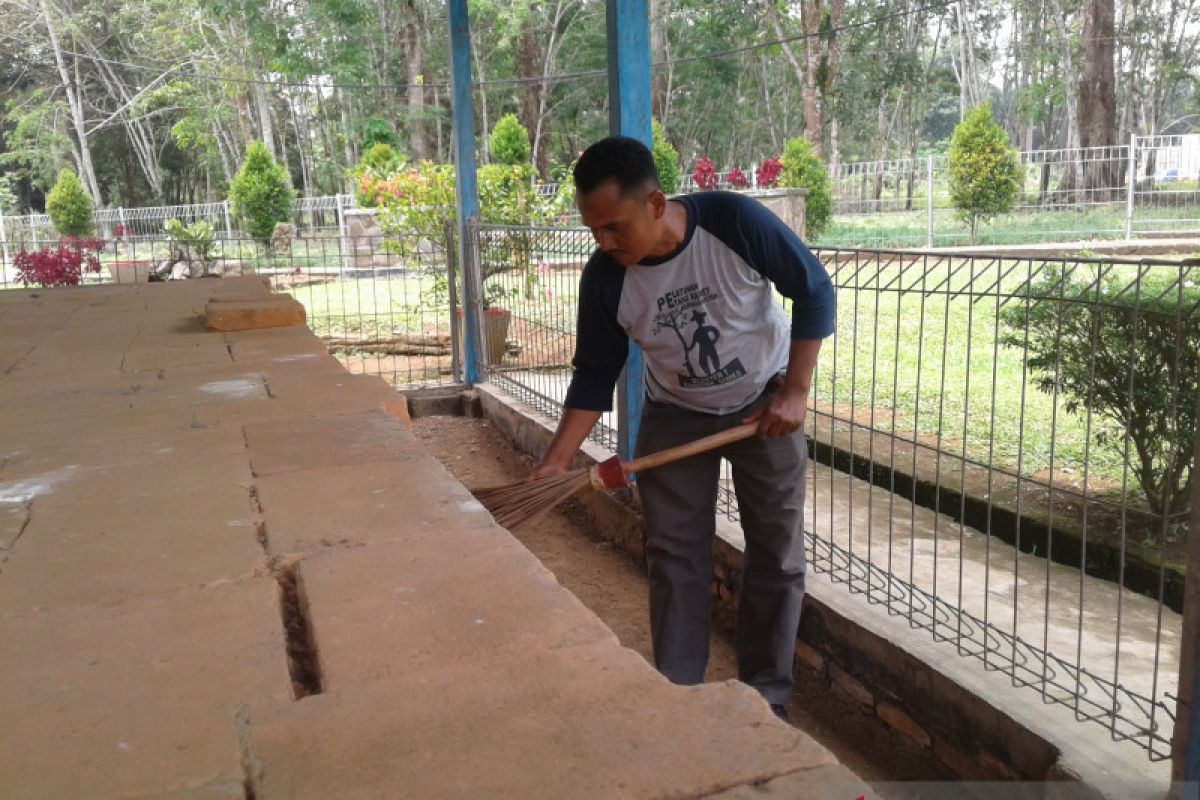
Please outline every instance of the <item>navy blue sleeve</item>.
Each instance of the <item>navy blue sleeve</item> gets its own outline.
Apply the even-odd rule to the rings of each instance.
[[[770,281],[782,295],[792,301],[792,321],[791,336],[793,340],[820,339],[833,335],[836,303],[833,285],[823,265],[794,232],[764,205],[753,199],[732,193],[714,192],[689,196],[697,215],[698,223],[738,254],[756,271]]]
[[[612,410],[612,399],[617,380],[628,355],[628,337],[616,318],[625,272],[623,268],[606,255],[598,251],[589,260],[581,276],[578,302],[576,348],[572,363],[574,370],[564,403],[566,408],[606,412]]]

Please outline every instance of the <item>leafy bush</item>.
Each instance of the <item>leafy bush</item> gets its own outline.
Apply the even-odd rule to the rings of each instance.
[[[91,237],[95,232],[93,220],[93,200],[85,191],[80,180],[72,170],[65,168],[59,172],[57,180],[46,199],[46,210],[56,230],[60,235],[70,237]]]
[[[377,206],[381,201],[379,181],[404,168],[405,162],[392,146],[382,142],[373,145],[365,151],[359,162],[351,171],[351,176],[354,182],[357,204],[362,207]]]
[[[970,225],[972,243],[977,242],[977,224],[1014,209],[1019,192],[1021,171],[1017,154],[1009,145],[1007,134],[994,122],[990,107],[985,103],[968,112],[953,132],[948,155],[950,194],[960,217]]]
[[[778,182],[782,167],[779,158],[766,158],[758,167],[756,171],[756,185],[760,188],[774,188]]]
[[[248,149],[244,162],[232,182],[229,197],[234,213],[242,219],[248,233],[260,243],[268,244],[276,223],[290,221],[295,197],[286,169],[274,160],[261,142],[253,142]]]
[[[791,138],[785,144],[784,151],[779,161],[781,169],[778,186],[807,189],[805,208],[805,221],[806,235],[811,239],[818,237],[827,225],[832,214],[832,194],[831,185],[825,166],[812,151],[811,145],[805,138]]]
[[[392,127],[386,120],[376,117],[372,117],[363,122],[361,132],[360,149],[365,152],[378,144],[385,144],[394,150],[399,146],[399,141]]]
[[[491,157],[497,164],[513,166],[527,164],[530,159],[530,141],[528,132],[515,115],[510,113],[505,115],[496,123],[488,140]]]
[[[706,157],[701,157],[697,162],[692,175],[693,181],[698,189],[705,190],[712,190],[716,188],[718,184],[718,176],[712,161]]]
[[[90,272],[99,272],[100,264],[97,255],[103,248],[103,243],[100,239],[68,237],[52,248],[47,248],[34,252],[20,252],[14,257],[17,279],[25,286],[35,285],[45,287],[71,286],[80,284],[84,268]]]
[[[1188,511],[1194,468],[1195,423],[1200,379],[1200,289],[1175,277],[1145,276],[1139,284],[1113,275],[1112,269],[1099,278],[1088,268],[1086,278],[1051,270],[1017,293],[1030,299],[1028,303],[1013,303],[1001,312],[1005,330],[1000,340],[1006,345],[1027,350],[1025,359],[1040,391],[1062,395],[1069,414],[1085,409],[1115,423],[1128,435],[1131,448],[1125,461],[1141,487],[1151,511],[1161,514],[1184,514]],[[1098,445],[1107,445],[1111,435],[1102,431],[1097,434]]]
[[[656,120],[652,120],[652,141],[651,152],[656,168],[660,185],[665,194],[671,195],[678,192],[680,173],[678,153],[666,138],[661,124]]]
[[[726,179],[729,184],[732,188],[741,189],[748,188],[750,184],[749,180],[743,172],[739,168],[735,168],[727,174]]]
[[[204,262],[212,260],[215,244],[215,238],[213,228],[208,222],[201,220],[195,222],[190,225],[186,225],[177,219],[169,219],[164,226],[164,231],[173,245],[189,248],[194,256]]]

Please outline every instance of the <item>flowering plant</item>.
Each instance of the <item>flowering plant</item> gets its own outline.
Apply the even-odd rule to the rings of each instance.
[[[756,170],[756,183],[759,188],[772,188],[777,184],[782,168],[781,161],[777,158],[768,158],[763,161]]]
[[[739,168],[735,168],[727,174],[726,179],[731,187],[739,189],[744,189],[749,187],[750,183],[746,175]]]
[[[14,260],[18,280],[25,286],[33,285],[49,287],[77,285],[81,282],[83,270],[97,273],[101,267],[97,255],[103,247],[103,242],[95,238],[65,237],[56,247],[43,249],[35,252],[22,252],[17,254]]]
[[[700,190],[711,190],[716,188],[718,184],[718,176],[712,161],[706,157],[701,157],[697,162],[692,177],[695,184]]]

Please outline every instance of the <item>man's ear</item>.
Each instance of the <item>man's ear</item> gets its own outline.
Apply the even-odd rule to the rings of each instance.
[[[651,206],[655,220],[662,219],[665,213],[667,199],[661,189],[655,188],[649,194],[646,201]]]

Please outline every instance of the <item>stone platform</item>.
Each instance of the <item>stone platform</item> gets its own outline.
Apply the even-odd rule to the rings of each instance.
[[[475,501],[407,431],[403,399],[379,379],[349,375],[305,327],[207,333],[203,316],[208,301],[270,296],[262,281],[248,278],[0,293],[0,720],[0,796],[7,798],[185,798],[550,797],[857,796],[867,789],[809,737],[776,721],[757,694],[735,682],[688,688],[672,686],[629,650]]]

